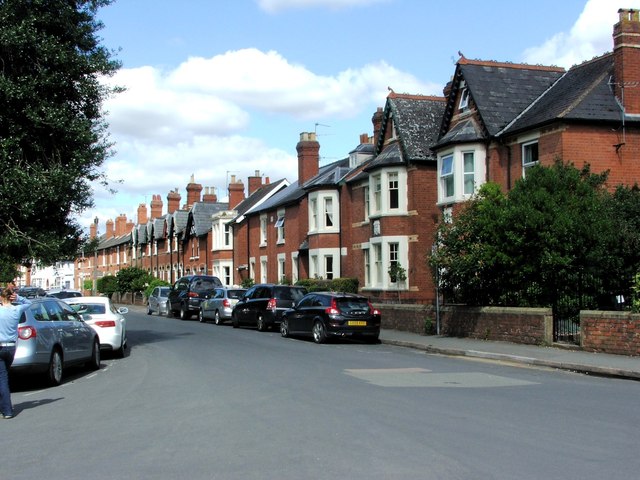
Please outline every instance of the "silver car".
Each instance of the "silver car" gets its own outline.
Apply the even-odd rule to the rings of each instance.
[[[14,360],[11,368],[12,372],[45,373],[48,381],[51,385],[59,385],[62,381],[64,368],[73,364],[84,364],[93,371],[100,368],[100,341],[94,329],[85,323],[79,314],[63,301],[52,297],[32,299],[32,303],[22,307],[22,314],[18,327],[18,338]]]
[[[155,312],[156,312],[160,315],[168,313],[168,309],[167,305],[169,290],[170,292],[171,287],[167,286],[160,286],[154,288],[151,294],[148,299],[147,304],[147,314],[150,315]]]
[[[200,305],[199,316],[199,322],[205,322],[212,318],[217,326],[225,321],[230,320],[234,306],[247,290],[243,288],[228,288],[220,287],[213,290]]]

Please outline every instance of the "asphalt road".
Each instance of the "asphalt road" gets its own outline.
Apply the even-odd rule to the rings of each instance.
[[[0,479],[10,479],[370,479],[634,479],[640,469],[639,447],[640,441],[640,383],[437,356],[401,347],[343,342],[319,346],[308,340],[282,339],[279,334],[168,318],[131,311],[128,317],[130,351],[124,359],[104,357],[99,372],[69,371],[62,386],[48,389],[30,380],[14,379],[13,401],[18,415],[12,420],[0,420]]]

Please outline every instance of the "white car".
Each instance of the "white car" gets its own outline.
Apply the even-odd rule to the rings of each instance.
[[[126,331],[126,318],[123,316],[128,313],[128,307],[122,307],[116,308],[111,302],[110,298],[101,296],[88,296],[84,297],[67,298],[63,300],[67,303],[82,316],[86,323],[92,327],[97,333],[100,340],[100,348],[103,350],[111,350],[119,357],[124,357],[127,342]]]

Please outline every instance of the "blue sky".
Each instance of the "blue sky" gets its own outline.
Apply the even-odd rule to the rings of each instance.
[[[459,50],[468,58],[569,67],[612,50],[612,30],[619,8],[640,8],[640,0],[538,0],[532,3],[503,0],[458,0],[455,4],[438,0],[118,0],[98,12],[105,26],[99,33],[105,46],[114,50],[123,67],[110,81],[128,89],[105,104],[114,154],[104,165],[104,171],[117,193],[112,194],[97,184],[94,190],[95,208],[81,215],[80,223],[87,227],[97,215],[101,234],[106,220],[125,214],[135,222],[137,207],[159,193],[166,209],[166,194],[177,187],[184,201],[191,176],[205,187],[214,187],[220,200],[227,198],[226,185],[232,174],[245,182],[258,171],[272,182],[286,177],[292,183],[297,177],[296,145],[301,132],[317,131],[322,164],[344,158],[358,144],[360,133],[372,134],[371,118],[377,107],[383,107],[390,86],[397,93],[439,95],[454,71]]]

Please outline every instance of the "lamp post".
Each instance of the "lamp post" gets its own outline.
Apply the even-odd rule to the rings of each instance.
[[[97,216],[94,219],[95,230],[95,234],[94,253],[93,277],[92,288],[92,295],[96,295],[97,289],[97,261],[98,239],[98,224],[99,220]]]

